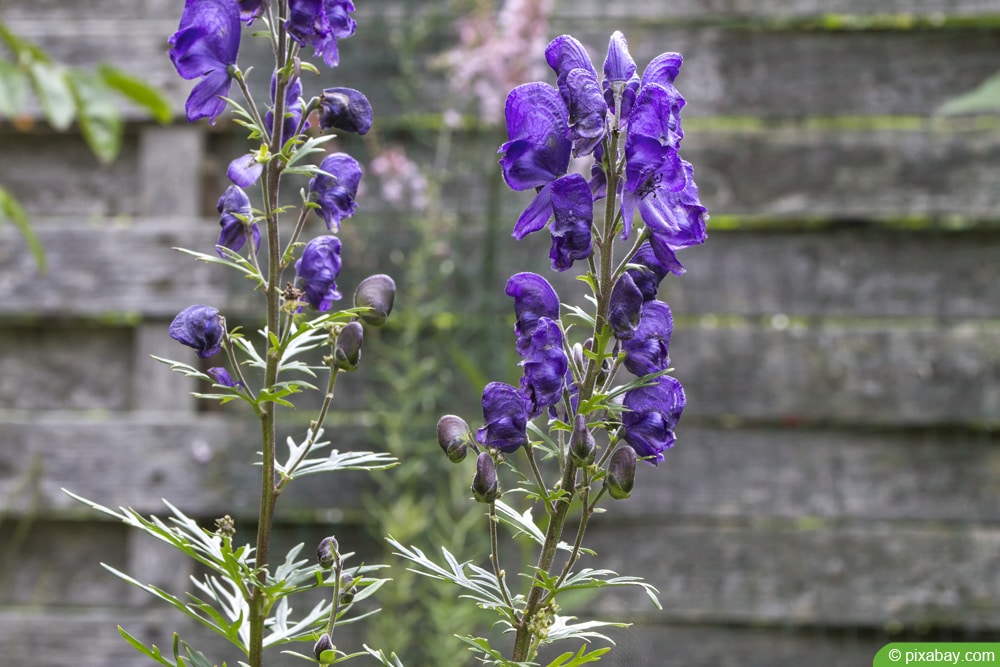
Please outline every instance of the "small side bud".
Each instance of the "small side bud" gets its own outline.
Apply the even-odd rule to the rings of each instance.
[[[479,454],[477,461],[477,470],[472,483],[472,489],[475,500],[484,503],[489,503],[495,501],[499,496],[499,488],[497,474],[494,461],[487,451]]]
[[[345,605],[350,604],[354,599],[357,593],[357,587],[353,585],[354,577],[347,573],[342,573],[340,577],[339,598],[340,604]]]
[[[376,274],[363,279],[356,289],[354,296],[354,307],[366,307],[372,309],[359,315],[360,319],[367,324],[377,327],[384,325],[392,309],[396,290],[395,283],[390,276],[383,274]]]
[[[337,541],[332,535],[323,539],[319,544],[317,548],[317,557],[319,564],[322,568],[328,569],[333,567],[340,568],[340,561],[339,546]]]
[[[615,499],[624,499],[630,496],[634,485],[637,457],[634,449],[630,446],[622,446],[615,451],[610,460],[605,484],[611,497]]]
[[[468,446],[472,438],[470,428],[463,419],[454,415],[444,415],[438,420],[437,429],[438,442],[444,452],[453,463],[458,463],[466,458]]]
[[[314,645],[314,654],[317,660],[321,660],[322,652],[334,650],[334,646],[331,637],[328,633],[324,633]]]
[[[334,365],[338,369],[350,372],[356,370],[360,361],[364,335],[363,327],[359,322],[353,321],[343,327],[337,336],[334,346]]]
[[[594,438],[588,429],[585,416],[581,414],[577,414],[575,418],[573,431],[571,436],[569,448],[571,458],[576,465],[580,467],[584,467],[590,465],[595,460],[596,446]]]

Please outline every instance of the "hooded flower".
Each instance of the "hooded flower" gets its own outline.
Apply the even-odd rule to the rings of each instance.
[[[320,99],[320,125],[323,130],[337,129],[347,132],[363,135],[370,131],[373,121],[373,113],[371,105],[363,93],[352,88],[335,87],[325,89]]]
[[[530,405],[529,416],[533,418],[541,414],[545,408],[555,406],[561,401],[568,368],[568,359],[563,348],[563,337],[559,326],[552,320],[546,317],[540,317],[530,338],[530,342],[523,353],[524,359],[520,364],[524,370],[520,383],[521,392]]]
[[[207,369],[206,374],[210,376],[214,383],[232,388],[242,388],[242,383],[233,380],[227,369],[223,367],[214,367]]]
[[[313,308],[320,311],[329,311],[333,301],[342,298],[335,282],[341,268],[341,241],[333,236],[320,236],[307,243],[300,258],[296,263],[297,283],[305,292],[306,299]]]
[[[608,107],[597,79],[597,73],[588,55],[580,42],[571,36],[563,35],[552,40],[546,48],[545,57],[550,67],[556,72],[558,88],[568,111],[567,136],[572,143],[574,156],[589,155],[602,140],[606,132],[606,120]]]
[[[344,153],[335,153],[325,157],[319,167],[324,173],[318,174],[309,181],[310,200],[319,205],[318,212],[326,223],[327,229],[333,232],[338,232],[340,223],[344,218],[352,216],[358,207],[355,199],[362,174],[361,165],[352,157]]]
[[[531,337],[540,319],[544,317],[553,320],[559,320],[560,304],[558,296],[546,279],[536,273],[522,272],[511,276],[506,285],[505,294],[513,298],[516,318],[515,331],[518,338],[517,349],[522,355],[531,342]]]
[[[301,79],[295,75],[289,82],[285,88],[283,120],[280,130],[282,134],[281,143],[282,145],[294,136],[302,117],[305,104],[302,95],[303,90]],[[265,124],[272,133],[276,132],[274,121],[274,106],[277,89],[277,72],[272,74],[270,86],[271,106],[266,113],[264,118]]]
[[[220,214],[220,221],[221,231],[216,245],[224,247],[234,252],[239,252],[245,244],[246,238],[246,225],[252,215],[249,199],[242,189],[235,185],[230,185],[217,202],[217,209]],[[258,250],[260,243],[260,232],[257,223],[252,223],[251,230],[254,251]],[[217,248],[219,256],[224,258],[224,253]]]
[[[610,110],[615,112],[615,95],[621,96],[622,102],[621,118],[627,119],[636,92],[640,84],[640,80],[636,74],[636,64],[629,51],[627,41],[621,31],[615,31],[610,38],[607,55],[603,66],[604,78],[602,85],[606,101]]]
[[[550,231],[552,242],[550,252],[550,259],[553,270],[562,271],[569,269],[576,260],[586,259],[591,253],[592,244],[593,202],[590,186],[581,174],[571,174],[553,182],[551,190],[551,205],[554,218]]]
[[[625,439],[640,457],[648,457],[648,462],[655,465],[664,459],[662,452],[672,447],[675,441],[674,431],[685,406],[685,394],[679,381],[669,376],[661,376],[651,385],[640,387],[625,393],[623,403],[627,411],[622,414],[622,421],[625,432]]]
[[[667,304],[654,300],[643,303],[639,323],[632,337],[622,343],[622,348],[626,355],[624,363],[627,370],[637,376],[641,376],[666,370],[669,365],[669,347],[673,326],[672,314]]]
[[[301,45],[313,46],[316,55],[320,55],[328,66],[335,67],[339,62],[338,40],[352,36],[356,29],[356,22],[349,14],[355,10],[352,0],[289,0],[289,16],[284,28]]]
[[[177,315],[171,323],[168,330],[170,337],[187,346],[194,348],[200,358],[207,358],[213,356],[220,351],[223,334],[222,324],[218,309],[202,305],[193,305],[186,308]]]
[[[228,95],[232,80],[230,69],[236,63],[240,42],[240,6],[233,0],[186,0],[178,30],[168,39],[170,46],[169,55],[179,75],[186,80],[202,78],[193,88],[186,102],[186,114],[189,121],[207,117],[214,124],[215,119],[225,110],[226,102],[221,98]]]
[[[565,134],[568,116],[564,102],[555,88],[540,82],[522,84],[509,92],[505,106],[505,113],[508,141],[501,145],[498,152],[501,156],[500,163],[505,181],[511,189],[518,191],[545,186],[566,173],[570,161],[571,145]]]
[[[615,336],[620,340],[629,340],[633,337],[639,324],[643,302],[643,295],[630,274],[626,272],[621,275],[614,285],[610,296],[608,318]]]
[[[527,442],[526,427],[528,418],[525,400],[521,393],[513,386],[500,382],[491,382],[483,390],[482,403],[485,425],[477,431],[476,438],[479,443],[506,453],[512,453]]]
[[[684,270],[679,263],[665,263],[660,260],[659,255],[655,252],[651,242],[645,241],[630,261],[631,266],[625,272],[632,277],[635,284],[641,292],[643,301],[651,301],[657,297],[660,283],[668,273],[681,274]]]
[[[248,26],[263,13],[263,0],[237,0],[239,7],[241,20],[245,21]]]

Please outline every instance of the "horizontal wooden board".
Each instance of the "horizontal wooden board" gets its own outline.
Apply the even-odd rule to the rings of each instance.
[[[994,475],[1000,467],[1000,443],[993,434],[948,430],[886,430],[741,427],[729,429],[705,426],[685,417],[677,430],[678,443],[658,468],[640,465],[633,501],[604,503],[611,517],[632,519],[784,517],[797,519],[992,522],[1000,518],[1000,489]],[[162,498],[197,516],[251,516],[256,510],[258,469],[252,465],[253,424],[221,418],[148,413],[89,420],[72,415],[19,418],[7,414],[0,443],[0,497],[6,498],[4,512],[11,517],[40,515],[85,518],[91,513],[61,492],[62,487],[111,507],[127,505],[143,512],[165,514]],[[376,489],[366,474],[338,473],[297,480],[278,505],[279,514],[289,520],[327,517],[340,521],[362,520],[362,498]],[[342,448],[362,449],[371,431],[332,426],[330,431]],[[412,434],[427,443],[427,457],[440,457],[431,431]],[[470,463],[450,469],[448,474],[471,479]],[[396,472],[377,473],[391,480]]]
[[[653,618],[708,622],[746,622],[881,628],[890,627],[957,628],[996,631],[1000,625],[1000,578],[995,567],[1000,553],[1000,533],[995,528],[870,522],[835,524],[820,522],[811,525],[762,519],[748,523],[628,523],[611,519],[590,527],[585,544],[597,550],[600,559],[582,559],[581,568],[595,563],[625,575],[639,575],[658,588],[664,611]],[[591,608],[634,616],[654,609],[642,591],[620,589],[601,595]]]

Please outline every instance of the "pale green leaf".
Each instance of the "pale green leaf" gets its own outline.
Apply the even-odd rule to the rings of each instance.
[[[35,93],[42,107],[46,118],[53,128],[62,131],[68,129],[76,114],[76,109],[72,90],[66,68],[58,64],[37,61],[29,64],[28,69]]]
[[[99,76],[77,71],[72,77],[67,77],[74,96],[81,131],[88,145],[101,162],[108,163],[116,158],[120,150],[123,130],[122,118],[110,95],[110,90]]]
[[[44,251],[39,240],[32,229],[26,213],[16,199],[0,186],[0,224],[9,221],[20,231],[39,268],[39,272],[44,274],[46,270],[46,260]]]
[[[105,84],[148,112],[159,122],[165,124],[172,120],[173,114],[169,100],[157,89],[149,85],[142,80],[110,65],[102,64],[97,67],[97,73]]]
[[[30,85],[27,75],[17,65],[5,60],[0,60],[0,117],[13,118],[23,109],[27,102]]]
[[[969,92],[952,99],[942,105],[935,111],[936,115],[995,114],[1000,114],[1000,72],[990,77],[976,88]]]

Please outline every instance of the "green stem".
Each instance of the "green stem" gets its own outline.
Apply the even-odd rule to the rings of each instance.
[[[498,533],[497,529],[498,521],[495,502],[489,502],[489,509],[490,534],[491,542],[491,551],[490,558],[498,585],[505,603],[511,610],[515,609],[513,603],[509,596],[508,590],[504,580],[505,575],[499,564],[498,537]]]

